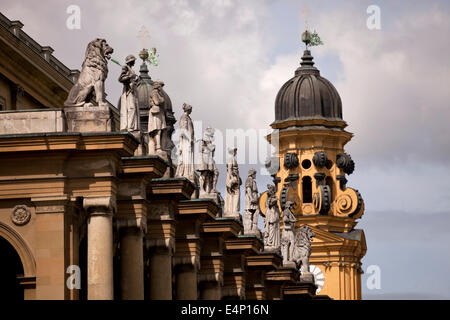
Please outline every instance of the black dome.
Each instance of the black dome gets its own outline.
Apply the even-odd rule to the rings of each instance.
[[[342,120],[342,105],[340,97],[334,86],[326,79],[320,76],[319,70],[314,67],[314,62],[309,50],[305,50],[302,59],[301,66],[295,71],[295,76],[285,83],[278,92],[275,102],[275,118],[276,122],[294,119],[319,119]]]
[[[154,82],[151,78],[149,74],[148,68],[145,61],[140,67],[139,83],[136,90],[138,107],[139,106],[141,122],[141,129],[144,131],[148,130],[148,116],[150,107],[149,102]],[[172,125],[176,122],[172,108],[172,103],[170,98],[168,94],[163,90],[161,90],[164,98],[164,109],[166,113],[166,121],[168,125]]]

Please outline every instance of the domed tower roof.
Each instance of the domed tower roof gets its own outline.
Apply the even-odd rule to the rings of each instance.
[[[148,128],[148,116],[150,107],[149,102],[153,86],[154,81],[151,79],[147,65],[144,59],[140,69],[139,82],[136,90],[138,106],[139,106],[141,122],[141,130],[146,131]],[[172,107],[172,103],[170,98],[168,94],[162,89],[162,93],[164,98],[164,109],[166,112],[166,121],[169,125],[173,125],[176,121]]]
[[[313,58],[309,50],[305,50],[302,59],[301,65],[295,72],[295,76],[289,80],[282,86],[277,95],[275,102],[275,123],[279,123],[288,120],[321,119],[336,121],[337,120],[342,120],[342,105],[340,97],[336,89],[331,82],[320,75],[320,71],[314,66]]]

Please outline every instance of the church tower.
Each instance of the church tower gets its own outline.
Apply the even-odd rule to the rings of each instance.
[[[287,200],[295,203],[293,212],[297,218],[296,229],[302,225],[309,225],[316,235],[313,239],[310,270],[314,275],[319,294],[328,295],[334,299],[361,299],[361,260],[366,252],[366,244],[363,230],[355,229],[357,221],[364,213],[364,202],[358,190],[348,187],[346,176],[353,173],[355,165],[350,155],[345,152],[344,147],[351,139],[353,134],[345,130],[347,125],[342,116],[342,103],[339,95],[332,83],[320,75],[320,71],[314,65],[313,57],[308,49],[310,34],[307,30],[302,36],[306,46],[300,65],[295,72],[294,77],[288,80],[280,89],[275,99],[275,120],[271,125],[273,131],[267,138],[276,150],[274,156],[267,165],[277,187],[277,193],[281,213]]]

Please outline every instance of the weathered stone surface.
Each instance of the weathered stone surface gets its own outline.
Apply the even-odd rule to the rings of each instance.
[[[108,74],[108,68],[107,64],[114,50],[108,44],[105,39],[97,38],[89,43],[86,50],[85,59],[82,65],[82,69],[77,81],[70,91],[67,99],[64,104],[65,107],[80,107],[91,101],[94,95],[98,106],[108,106],[106,100],[106,96],[104,88],[104,83]]]
[[[0,134],[17,134],[32,133],[55,132],[65,132],[65,123],[64,114],[62,109],[35,109],[37,110],[17,111],[0,111]]]
[[[113,120],[113,113],[109,106],[86,106],[82,107],[66,107],[64,110],[66,116],[67,126],[67,132],[110,132],[115,131],[115,124]]]
[[[243,217],[244,233],[246,235],[256,235],[257,237],[261,237],[261,233],[258,227],[258,218],[260,214],[258,203],[258,192],[256,180],[256,169],[250,169],[245,184],[245,204]]]
[[[227,160],[227,167],[226,188],[226,192],[224,212],[224,217],[229,217],[240,218],[240,186],[242,185],[242,181],[239,175],[239,170],[237,160],[236,158],[237,148],[232,148],[228,150],[230,155],[230,156]]]

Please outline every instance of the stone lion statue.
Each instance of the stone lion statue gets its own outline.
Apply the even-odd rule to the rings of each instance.
[[[99,106],[103,106],[107,105],[105,100],[104,83],[108,73],[107,60],[110,59],[114,50],[108,44],[105,39],[101,39],[97,38],[88,44],[85,55],[85,59],[82,65],[82,69],[77,81],[70,91],[67,99],[63,105],[67,107],[84,106],[85,104],[89,104],[94,94],[95,94],[95,100]]]
[[[311,241],[315,234],[308,225],[302,225],[297,231],[295,237],[295,243],[293,251],[293,261],[295,261],[301,272],[309,272],[309,258],[311,254]]]

